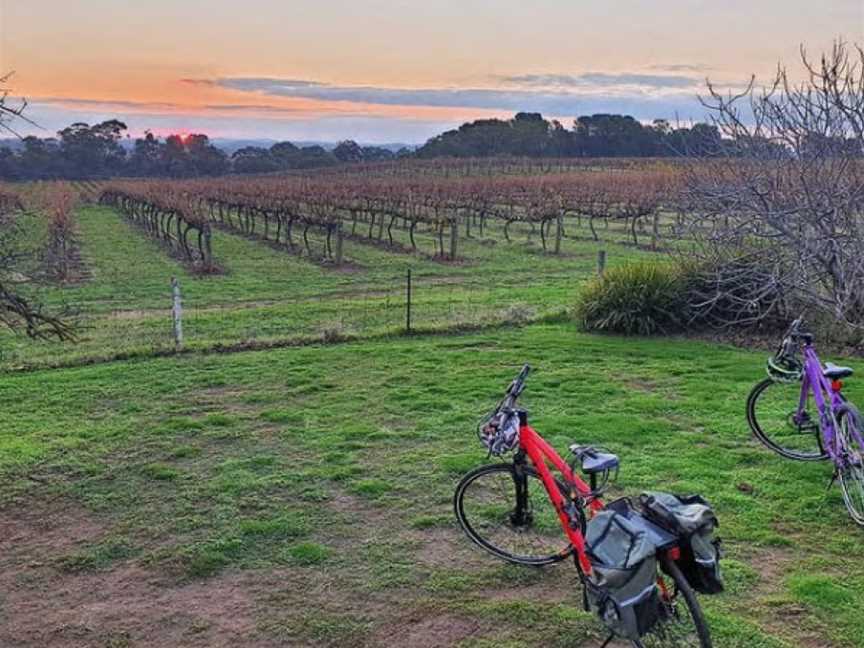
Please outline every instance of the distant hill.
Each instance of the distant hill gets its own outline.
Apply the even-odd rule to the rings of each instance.
[[[24,147],[20,139],[14,138],[0,138],[0,149],[7,148],[13,150],[20,150]]]
[[[236,151],[246,147],[254,147],[269,148],[275,144],[287,140],[272,139],[266,138],[260,139],[214,138],[210,142],[230,155]],[[306,140],[289,140],[295,145],[299,147],[320,146],[330,152],[338,146],[339,142]],[[395,153],[405,148],[413,150],[419,146],[415,144],[397,143],[371,144],[358,141],[359,146],[373,146],[385,149]],[[0,138],[0,148],[7,148],[13,150],[23,150],[22,140],[12,137],[7,138]],[[134,149],[134,138],[122,139],[119,143],[126,150]]]
[[[229,154],[246,147],[254,147],[269,148],[278,142],[287,140],[266,139],[243,139],[221,138],[214,138],[210,141],[216,146]],[[320,146],[328,151],[332,151],[338,146],[339,142],[307,140],[288,140],[296,146],[301,147]],[[385,149],[395,153],[404,148],[414,150],[418,146],[404,143],[394,143],[376,144],[357,142],[361,147],[372,146]]]

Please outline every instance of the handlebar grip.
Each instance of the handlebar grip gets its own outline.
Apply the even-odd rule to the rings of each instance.
[[[524,383],[531,370],[531,365],[525,364],[518,375],[511,383],[507,391],[508,396],[514,397],[518,397],[521,393],[524,387]]]

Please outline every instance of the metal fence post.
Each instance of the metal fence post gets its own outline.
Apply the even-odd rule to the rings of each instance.
[[[411,314],[412,300],[412,275],[411,270],[409,267],[407,271],[406,296],[406,334],[411,334],[411,320],[412,312]]]
[[[182,348],[183,340],[182,315],[182,304],[180,286],[176,277],[172,277],[171,281],[172,289],[172,313],[173,333],[176,350]]]

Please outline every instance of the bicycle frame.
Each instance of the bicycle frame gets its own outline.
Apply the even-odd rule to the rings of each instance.
[[[580,568],[584,574],[589,574],[593,571],[585,550],[585,540],[580,528],[573,529],[570,507],[575,505],[572,501],[568,502],[560,491],[548,466],[550,462],[563,476],[566,482],[575,492],[571,493],[571,500],[578,496],[587,496],[591,494],[591,488],[579,476],[575,474],[550,444],[525,422],[520,427],[519,447],[532,462],[556,510],[563,529],[575,550]],[[603,509],[601,501],[593,497],[589,505],[594,512]]]
[[[800,417],[805,411],[809,394],[812,394],[820,416],[820,426],[822,433],[823,448],[836,465],[841,461],[837,445],[837,431],[835,427],[836,418],[834,414],[844,403],[839,389],[834,389],[832,381],[824,376],[821,362],[812,344],[808,342],[804,346],[805,372],[803,380],[797,416]],[[830,410],[828,401],[825,397],[826,394],[830,395]]]

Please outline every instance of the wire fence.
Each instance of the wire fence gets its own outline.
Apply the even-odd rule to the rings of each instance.
[[[81,313],[78,343],[70,345],[35,343],[18,338],[0,347],[0,369],[10,370],[77,365],[122,358],[166,354],[177,351],[213,350],[333,342],[341,340],[442,331],[468,330],[505,324],[522,324],[565,314],[575,296],[579,279],[569,272],[543,274],[543,285],[538,287],[536,274],[511,274],[493,283],[469,276],[422,276],[409,269],[403,275],[375,285],[366,285],[281,300],[238,300],[215,304],[198,290],[197,297],[187,297],[182,282],[166,276],[163,306],[136,309],[134,298],[124,303],[100,302],[93,312]],[[0,346],[11,339],[3,338]]]

